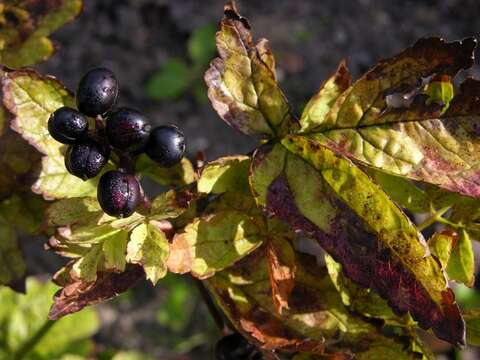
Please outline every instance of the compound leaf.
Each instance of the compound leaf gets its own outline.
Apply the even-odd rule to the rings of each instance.
[[[288,223],[292,229],[314,239],[337,261],[342,265],[344,274],[359,286],[372,289],[386,299],[397,314],[410,313],[424,329],[432,327],[437,336],[453,343],[463,343],[465,334],[464,324],[455,301],[453,292],[448,286],[443,271],[435,259],[428,255],[426,243],[411,222],[377,185],[355,165],[326,148],[299,136],[289,136],[280,144],[264,146],[258,150],[253,159],[251,185],[259,203],[269,213]]]
[[[470,68],[473,63],[473,52],[477,42],[473,38],[449,43],[437,38],[419,40],[415,45],[396,56],[381,62],[368,72],[341,95],[320,123],[305,136],[364,164],[392,174],[437,185],[447,190],[469,196],[480,197],[480,164],[476,155],[480,150],[478,131],[480,124],[480,81],[469,78],[461,86],[458,94],[450,101],[448,94],[432,94],[427,86],[427,94],[423,94],[419,82],[434,75],[443,76],[454,76],[459,70]],[[391,98],[402,95],[407,103],[396,104]],[[443,103],[448,101],[448,110]]]
[[[145,272],[147,279],[151,281],[155,286],[158,281],[166,275],[167,271],[167,266],[166,264],[169,252],[169,243],[164,233],[151,223],[143,223],[134,228],[130,235],[130,240],[127,249],[127,262],[134,264],[138,264],[142,266]]]
[[[225,6],[224,17],[220,25],[220,29],[216,37],[217,47],[220,57],[213,60],[205,75],[205,80],[208,87],[208,95],[214,108],[222,119],[231,126],[249,135],[258,134],[268,137],[287,133],[290,127],[295,123],[286,100],[276,81],[273,56],[268,49],[266,40],[261,40],[258,45],[254,44],[250,31],[250,26],[247,20],[238,13],[234,3],[230,3]]]

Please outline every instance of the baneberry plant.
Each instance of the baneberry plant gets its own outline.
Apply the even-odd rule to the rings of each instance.
[[[114,74],[105,69],[93,70],[82,79],[75,97],[56,80],[27,69],[2,68],[2,98],[11,128],[36,148],[42,157],[40,172],[35,174],[32,191],[43,196],[38,210],[45,213],[49,249],[71,259],[52,279],[63,288],[55,295],[49,317],[54,320],[115,296],[145,277],[155,285],[169,272],[187,274],[197,279],[206,302],[225,336],[216,346],[217,359],[272,359],[392,359],[433,358],[419,335],[419,329],[430,330],[439,338],[456,346],[480,344],[477,310],[460,310],[450,282],[474,285],[472,238],[478,238],[480,213],[480,81],[469,77],[457,86],[453,77],[474,65],[475,39],[450,42],[437,38],[422,39],[398,55],[382,61],[353,83],[344,61],[307,104],[299,119],[294,115],[276,80],[275,59],[265,39],[254,43],[249,23],[230,1],[227,5],[215,40],[219,56],[212,61],[205,77],[210,101],[222,120],[245,134],[262,138],[257,148],[248,155],[227,156],[205,164],[184,160],[185,138],[179,128],[166,124],[153,129],[139,111],[113,108],[118,89]],[[16,287],[23,274],[17,252],[11,266],[0,272],[2,283]],[[150,200],[139,185],[143,175],[172,188]],[[421,231],[437,223],[444,227],[426,242]],[[416,225],[406,213],[431,213],[425,222]],[[30,152],[20,152],[22,163],[31,164]],[[11,189],[9,199],[19,196]]]

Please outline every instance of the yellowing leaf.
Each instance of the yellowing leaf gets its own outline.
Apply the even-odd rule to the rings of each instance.
[[[31,0],[20,2],[7,2],[0,7],[0,64],[13,68],[28,66],[46,59],[52,55],[55,49],[54,46],[47,36],[61,26],[70,21],[79,14],[82,8],[82,0],[65,0],[45,2],[44,0]]]
[[[254,193],[259,194],[257,200],[267,212],[286,222],[294,230],[317,241],[336,261],[342,264],[344,274],[357,285],[371,289],[387,300],[397,314],[409,312],[422,327],[432,328],[438,336],[454,343],[462,343],[464,339],[464,324],[454,299],[454,294],[447,284],[444,272],[434,258],[428,255],[425,241],[405,215],[371,179],[352,163],[329,150],[300,136],[289,136],[278,145],[261,147],[254,155],[251,181]],[[268,157],[281,158],[282,151],[284,160],[279,162],[273,161]]]
[[[252,218],[241,212],[232,210],[220,212],[197,219],[185,227],[184,232],[176,235],[170,247],[170,254],[168,260],[168,267],[170,271],[177,273],[185,273],[190,272],[195,276],[202,279],[212,276],[215,272],[230,266],[262,244],[262,238],[259,227]]]
[[[161,167],[144,154],[138,158],[136,165],[136,171],[158,183],[165,186],[180,186],[189,184],[195,181],[195,172],[192,163],[187,158],[183,158],[179,164],[169,168]]]
[[[46,214],[48,225],[53,226],[63,226],[77,224],[87,224],[103,214],[103,212],[100,207],[96,198],[92,197],[78,197],[76,198],[62,199],[51,204],[48,208]]]
[[[99,244],[94,244],[86,254],[78,260],[77,260],[73,266],[73,271],[77,277],[87,282],[94,282],[97,278],[97,269],[102,253],[102,246]]]
[[[200,178],[198,180],[197,187],[199,192],[209,194],[209,193],[218,194],[230,191],[249,192],[248,175],[248,171],[250,164],[250,158],[246,156],[231,156],[229,157],[224,157],[209,163],[203,168]]]
[[[208,87],[208,95],[214,108],[222,119],[230,125],[246,134],[257,134],[272,137],[276,134],[285,134],[295,123],[285,98],[276,81],[273,57],[269,52],[265,39],[255,46],[250,31],[250,26],[247,20],[239,15],[233,3],[229,3],[225,7],[224,17],[220,25],[221,29],[217,34],[217,49],[220,57],[213,60],[205,75],[205,80]]]
[[[16,131],[39,151],[45,155],[42,160],[42,169],[37,181],[32,187],[33,191],[42,195],[46,198],[54,198],[77,197],[95,195],[96,191],[95,181],[83,181],[69,174],[65,168],[63,152],[65,147],[49,136],[47,123],[50,116],[55,110],[64,105],[74,106],[73,96],[58,81],[51,77],[43,77],[31,70],[23,70],[4,73],[2,84],[4,106],[14,115],[12,127]]]
[[[164,233],[151,223],[144,223],[139,225],[131,232],[130,239],[127,248],[127,260],[129,263],[138,264],[142,266],[145,272],[147,279],[151,281],[155,285],[158,281],[166,275],[167,271],[166,263],[169,252],[169,246],[168,241]]]
[[[104,262],[104,268],[107,270],[111,270],[121,272],[125,271],[126,261],[126,250],[128,238],[128,232],[122,230],[118,235],[112,236],[104,240],[102,247],[102,250],[105,261]]]
[[[151,206],[151,210],[149,216],[150,220],[161,220],[173,218],[177,218],[186,211],[187,211],[193,198],[193,194],[189,191],[180,191],[170,190],[159,195],[152,201]]]
[[[475,267],[474,254],[472,246],[472,242],[468,233],[466,230],[462,229],[459,234],[458,240],[455,245],[449,259],[446,269],[449,279],[461,282],[470,287],[474,287],[475,277]]]

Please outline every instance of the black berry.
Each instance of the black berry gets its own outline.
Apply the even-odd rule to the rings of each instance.
[[[149,138],[151,126],[146,118],[142,114],[135,110],[126,108],[121,108],[108,116],[106,123],[106,133],[110,142],[115,148],[132,152],[141,152],[145,146]]]
[[[104,115],[113,106],[117,97],[118,89],[118,83],[116,77],[110,70],[103,68],[96,68],[86,73],[80,81],[77,91],[76,98],[77,104],[79,111],[88,116]]]
[[[118,171],[107,171],[100,179],[97,191],[97,197],[100,205],[107,214],[117,217],[129,217],[135,210],[140,201],[141,197],[140,185],[134,175],[129,174]]]
[[[58,141],[65,144],[72,144],[84,137],[88,130],[88,121],[84,115],[74,109],[67,107],[61,107],[54,112],[50,117],[48,123],[48,129],[51,136]]]
[[[247,341],[244,337],[237,333],[235,333],[224,337],[217,342],[215,350],[216,360],[245,360],[249,359],[254,360],[262,360],[261,354],[257,351],[256,347]]]
[[[107,162],[109,157],[109,150],[101,144],[91,141],[87,141],[87,142],[75,144],[69,146],[65,155],[65,166],[70,173],[84,180],[92,178],[99,174],[102,169]]]
[[[162,126],[154,128],[151,133],[145,151],[149,157],[160,165],[166,167],[170,167],[180,162],[183,157],[186,148],[184,134],[175,126],[170,125],[166,126]]]

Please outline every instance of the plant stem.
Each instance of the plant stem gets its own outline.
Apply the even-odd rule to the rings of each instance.
[[[222,335],[227,335],[228,330],[225,324],[222,316],[218,310],[211,297],[208,291],[201,280],[192,277],[193,280],[205,304]]]
[[[426,220],[422,223],[416,226],[420,232],[424,230],[436,222],[443,222],[446,220],[441,217],[451,208],[451,206],[447,206],[445,207],[440,209],[435,212]]]
[[[36,333],[24,343],[22,345],[13,355],[12,359],[16,360],[20,360],[24,358],[36,345],[48,332],[55,323],[55,320],[47,320],[42,327],[38,329]]]

